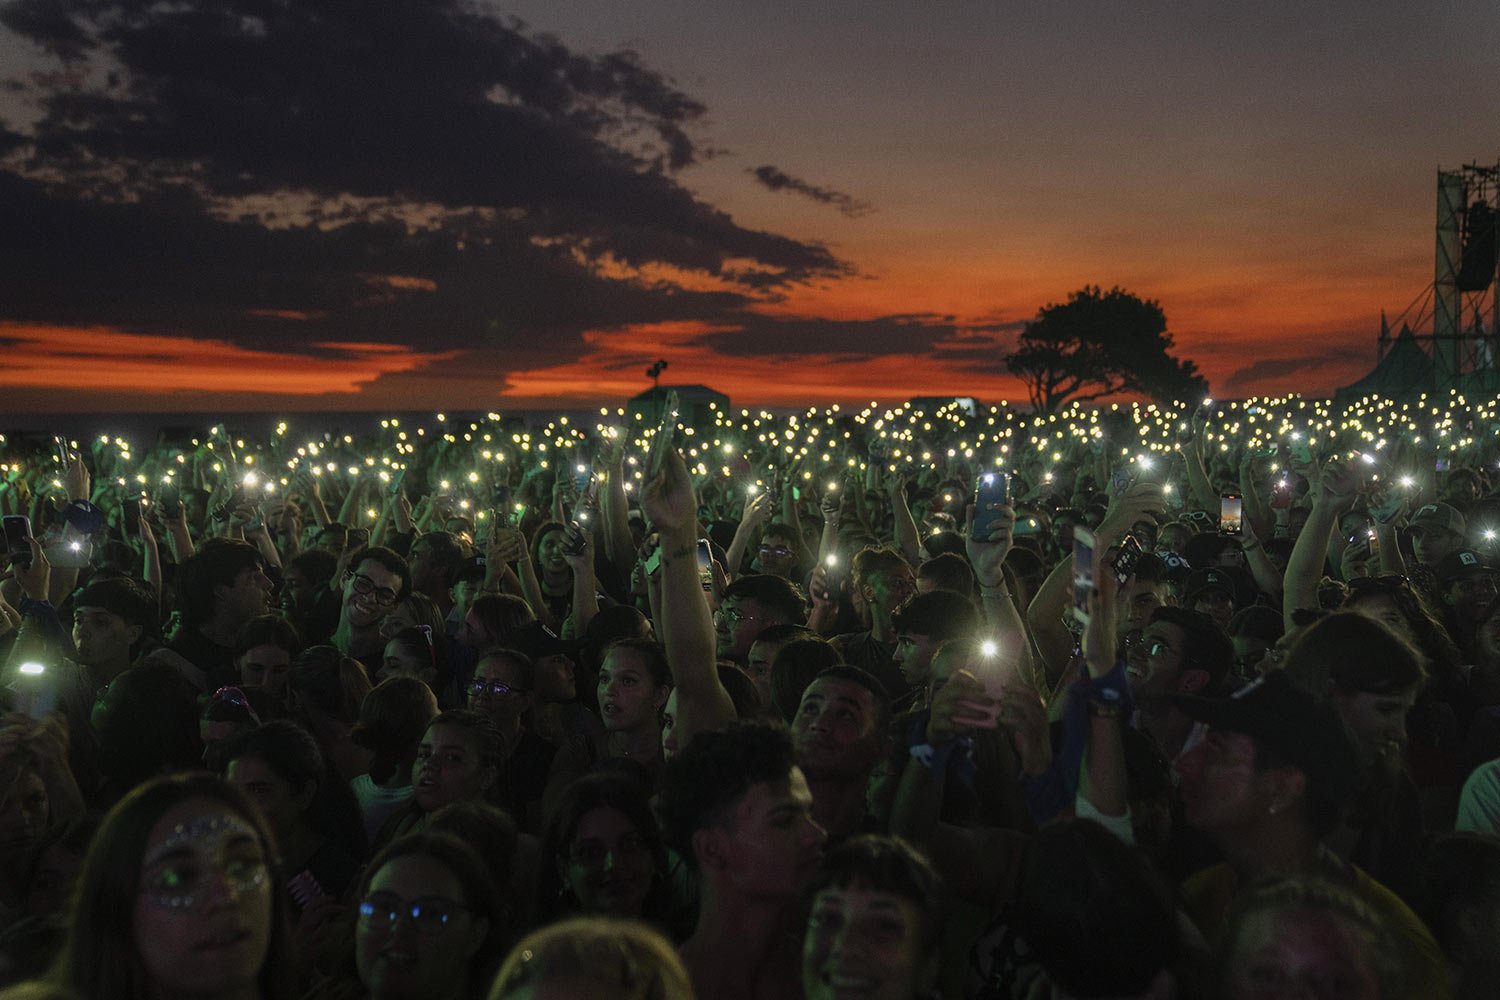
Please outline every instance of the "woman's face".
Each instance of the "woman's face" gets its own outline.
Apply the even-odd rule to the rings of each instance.
[[[1292,996],[1311,996],[1355,1000],[1379,1000],[1381,993],[1373,962],[1356,934],[1333,915],[1318,909],[1262,912],[1248,916],[1231,946],[1222,996],[1231,1000],[1276,1000]]]
[[[4,777],[8,788],[0,807],[0,854],[16,858],[25,853],[48,825],[50,812],[47,790],[41,775],[29,766]]]
[[[1405,616],[1390,595],[1377,593],[1362,598],[1352,604],[1350,609],[1378,621],[1411,643],[1415,644],[1416,637]]]
[[[389,640],[407,628],[413,627],[418,624],[414,608],[410,601],[401,601],[385,616],[378,633],[385,639]]]
[[[537,547],[539,570],[556,575],[567,572],[568,568],[564,555],[565,537],[563,531],[555,529],[544,535]]]
[[[1398,760],[1406,747],[1406,718],[1416,700],[1416,691],[1412,690],[1399,694],[1380,694],[1364,692],[1347,695],[1340,692],[1334,694],[1333,703],[1356,739],[1356,745],[1362,760],[1368,763],[1383,755]]]
[[[435,669],[429,659],[423,659],[396,640],[390,640],[385,647],[381,669],[377,673],[377,680],[382,680],[394,676],[411,676],[429,683],[434,679]]]
[[[429,727],[420,744],[413,768],[413,797],[424,812],[429,813],[453,802],[481,797],[495,778],[493,768],[482,763],[474,740],[468,730],[451,724],[437,724]]]
[[[581,912],[629,916],[640,914],[651,886],[653,871],[649,846],[636,825],[622,811],[602,805],[589,811],[581,818],[566,857],[559,860],[564,883],[578,900]]]
[[[224,804],[203,798],[180,803],[165,813],[148,834],[133,922],[136,951],[153,985],[148,992],[155,996],[231,994],[253,987],[266,958],[271,938],[273,891],[266,852],[252,824]]]
[[[254,647],[241,655],[236,662],[242,685],[257,686],[278,697],[286,693],[292,656],[290,652],[277,645],[269,643]]]
[[[659,727],[658,716],[666,701],[669,690],[654,684],[640,654],[633,650],[616,648],[607,654],[600,668],[597,689],[598,701],[606,730],[613,732],[633,732]]]
[[[357,974],[373,1000],[396,1000],[456,996],[467,978],[470,962],[488,934],[488,924],[468,913],[460,881],[445,865],[425,855],[406,855],[391,859],[376,872],[362,898],[355,939]]]
[[[810,1000],[828,1000],[854,994],[874,1000],[902,1000],[922,994],[921,983],[926,977],[920,940],[920,917],[916,905],[895,893],[866,889],[830,887],[818,893],[809,914],[802,959],[803,994]]]

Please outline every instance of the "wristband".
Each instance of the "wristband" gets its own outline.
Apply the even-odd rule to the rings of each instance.
[[[32,614],[55,614],[55,609],[51,601],[33,599],[29,597],[24,597],[18,602],[16,609],[23,617]]]
[[[980,593],[982,598],[994,598],[1009,597],[1009,594],[1004,583],[993,586],[980,585]]]

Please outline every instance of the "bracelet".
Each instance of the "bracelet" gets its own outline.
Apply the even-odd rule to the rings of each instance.
[[[1089,715],[1096,718],[1119,719],[1124,715],[1125,706],[1122,702],[1116,701],[1112,702],[1091,698],[1086,702]]]
[[[982,598],[1008,597],[1010,596],[1004,582],[993,586],[980,585],[980,593]]]

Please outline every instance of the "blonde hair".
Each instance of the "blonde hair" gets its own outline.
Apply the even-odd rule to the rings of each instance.
[[[505,1000],[526,986],[544,982],[572,984],[599,1000],[693,1000],[693,992],[685,967],[666,938],[644,923],[613,918],[581,917],[559,922],[529,935],[515,946],[500,969],[488,1000]]]

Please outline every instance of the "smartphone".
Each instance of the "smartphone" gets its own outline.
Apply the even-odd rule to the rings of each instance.
[[[54,439],[58,461],[65,469],[70,465],[73,459],[73,453],[65,438],[61,436],[55,436]]]
[[[1130,484],[1131,474],[1127,469],[1121,468],[1115,470],[1111,476],[1111,495],[1116,496],[1123,494]]]
[[[1450,469],[1450,459],[1440,458],[1435,460],[1434,467],[1435,471],[1441,473],[1447,473]]]
[[[141,514],[141,501],[139,497],[130,497],[122,500],[122,512],[125,530],[129,534],[138,534]]]
[[[705,539],[699,539],[697,545],[697,556],[700,582],[704,590],[711,592],[713,588],[712,555],[710,543]]]
[[[575,519],[564,530],[564,551],[571,555],[577,556],[584,552],[586,544],[585,528]]]
[[[1219,532],[1226,535],[1241,535],[1243,530],[1242,497],[1237,493],[1225,493],[1220,496]]]
[[[164,485],[158,492],[158,506],[163,518],[175,518],[179,516],[182,510],[181,491],[175,482]]]
[[[56,568],[73,569],[82,569],[90,565],[92,554],[92,542],[87,539],[70,532],[64,532],[63,538],[45,547],[44,553],[50,565]]]
[[[6,555],[8,565],[30,566],[31,558],[31,549],[29,543],[31,528],[29,517],[24,515],[4,515],[3,522]]]
[[[573,485],[575,490],[580,496],[583,495],[590,485],[591,475],[586,467],[579,467],[574,470]]]
[[[42,662],[29,661],[19,664],[15,679],[10,685],[12,709],[25,715],[34,720],[39,720],[57,709],[59,700],[59,678],[55,671],[48,670]]]
[[[233,512],[245,502],[246,496],[243,486],[237,485],[226,500],[217,506],[212,513],[215,521],[228,521]]]
[[[644,571],[648,576],[654,574],[658,571],[661,560],[661,550],[658,545],[647,558],[644,563]]]
[[[1314,460],[1310,446],[1303,439],[1294,439],[1290,445],[1289,452],[1294,466],[1304,466],[1311,465]]]
[[[1366,539],[1367,537],[1371,557],[1379,559],[1380,553],[1380,540],[1373,521],[1367,523],[1365,530]]]
[[[1290,482],[1284,478],[1277,481],[1273,489],[1270,505],[1273,509],[1287,509],[1291,507],[1292,499]]]
[[[390,483],[389,487],[391,495],[399,495],[402,489],[406,473],[406,469],[403,465],[390,479]]]
[[[1091,530],[1081,527],[1075,527],[1073,547],[1073,590],[1072,619],[1080,625],[1087,625],[1089,618],[1089,601],[1096,585],[1094,566],[1094,537]]]
[[[1128,534],[1119,549],[1112,563],[1113,572],[1118,583],[1124,585],[1134,573],[1136,566],[1144,552],[1142,545],[1134,534]]]
[[[970,536],[979,542],[988,541],[992,527],[1002,519],[1000,512],[990,508],[1008,504],[1009,478],[1005,473],[996,472],[983,474],[977,481],[974,494],[975,510]]]
[[[353,552],[368,546],[370,535],[369,528],[350,528],[346,535],[346,550]]]
[[[652,443],[647,472],[648,478],[653,479],[660,473],[668,451],[672,448],[679,418],[679,397],[675,390],[669,392],[663,404],[662,416]]]

